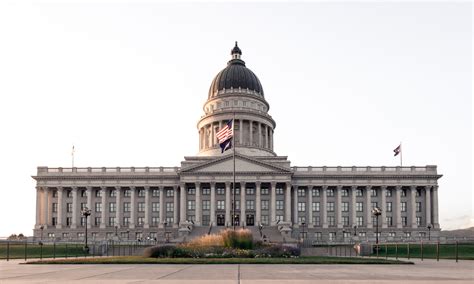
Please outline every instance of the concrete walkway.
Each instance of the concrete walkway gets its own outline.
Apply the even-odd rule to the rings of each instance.
[[[289,283],[293,284],[306,283],[434,283],[474,283],[474,261],[463,260],[458,263],[452,260],[443,260],[439,262],[432,260],[419,261],[415,259],[416,265],[154,265],[150,264],[142,265],[20,265],[21,261],[0,261],[0,283],[126,283],[266,283]]]

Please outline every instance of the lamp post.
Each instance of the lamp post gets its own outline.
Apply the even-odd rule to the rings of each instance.
[[[85,243],[84,250],[87,254],[89,252],[89,248],[87,242],[87,222],[88,216],[92,215],[91,214],[91,210],[86,207],[81,211],[81,213],[85,218]]]
[[[43,234],[44,226],[45,225],[41,225],[40,228],[41,231],[40,236],[40,242],[42,243]]]
[[[428,227],[428,234],[429,242],[431,240],[430,237],[430,231],[432,227],[431,224],[428,224],[427,229]]]
[[[118,227],[116,224],[115,229],[115,236],[118,237]]]
[[[372,209],[372,213],[375,217],[376,215],[376,245],[378,250],[378,240],[379,242],[378,235],[378,218],[381,214],[382,212],[380,208],[376,207],[375,207]]]
[[[304,231],[306,223],[304,222],[301,223],[302,229],[302,239],[304,242],[305,232],[306,231]]]
[[[357,236],[357,230],[356,232],[357,228],[357,227],[355,224],[353,228],[354,228],[354,236]]]

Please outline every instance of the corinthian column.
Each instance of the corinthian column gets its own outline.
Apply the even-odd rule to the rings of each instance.
[[[227,226],[231,226],[232,225],[231,216],[231,197],[230,182],[226,182],[225,185],[225,222]]]
[[[397,228],[402,228],[401,211],[401,186],[396,186],[395,194],[396,192],[395,199],[395,207],[396,224]]]
[[[343,227],[342,222],[342,209],[341,194],[342,186],[338,185],[336,188],[336,220],[337,228],[341,228]]]
[[[201,183],[197,182],[195,184],[195,223],[197,226],[201,226],[201,221],[202,211],[201,207],[202,203],[201,198],[201,189],[200,184]]]
[[[411,220],[410,224],[412,228],[417,228],[416,219],[416,190],[417,192],[416,186],[411,186],[410,189],[410,214]]]
[[[57,222],[56,227],[57,229],[61,229],[63,225],[63,201],[64,203],[63,196],[63,188],[61,187],[57,187],[57,194],[58,198],[57,209]]]
[[[71,229],[75,229],[77,228],[78,208],[78,202],[77,191],[78,191],[77,187],[72,187],[72,209],[72,220]]]
[[[180,186],[180,225],[183,224],[186,220],[186,187],[184,183]]]
[[[106,214],[108,207],[107,209],[106,203],[107,191],[107,187],[103,186],[102,188],[101,186],[101,201],[102,205],[101,218],[100,228],[103,229],[107,228],[106,227]]]
[[[426,207],[425,205],[426,211],[426,223],[425,225],[431,224],[431,191],[430,186],[425,186],[425,197]]]
[[[163,228],[164,226],[162,225],[166,222],[165,209],[165,204],[164,199],[165,195],[165,191],[163,186],[159,186],[159,220],[160,220],[159,224],[159,228]],[[176,211],[177,208],[173,208],[176,209],[173,211]]]
[[[373,227],[371,210],[372,210],[371,197],[371,188],[370,186],[366,186],[366,213],[366,226],[367,228],[371,228]]]
[[[150,218],[150,188],[149,186],[145,186],[144,188],[145,192],[145,209],[144,224],[144,228],[149,228]]]
[[[312,186],[308,186],[307,195],[308,193],[308,204],[307,208],[308,212],[308,219],[307,224],[308,222],[308,228],[312,228],[314,227],[313,216],[313,201],[312,190]]]
[[[49,217],[50,217],[48,213],[49,213],[49,202],[48,204],[49,196],[49,188],[47,187],[43,187],[43,223],[45,226],[46,229],[49,224]]]
[[[286,184],[285,193],[285,203],[284,207],[285,211],[285,221],[287,222],[291,222],[291,183],[287,182]]]
[[[130,229],[134,229],[135,228],[136,218],[136,192],[135,187],[130,187],[131,193],[131,207],[130,220],[129,227]]]
[[[210,198],[210,221],[212,226],[215,226],[216,224],[216,215],[215,210],[216,206],[215,187],[215,183],[211,183],[210,186],[211,195]],[[227,203],[225,206],[226,213],[227,215]],[[226,204],[227,202],[227,191],[226,193]]]
[[[90,229],[92,227],[92,223],[95,216],[95,208],[93,208],[92,199],[92,187],[87,187],[87,206],[91,213],[90,217],[89,215],[89,221],[91,222],[87,222],[87,227]]]
[[[256,197],[255,205],[256,213],[256,220],[255,224],[258,225],[262,224],[261,223],[261,184],[258,180],[255,184],[256,186],[256,191],[255,189]]]
[[[241,226],[246,226],[246,205],[245,201],[246,201],[245,182],[240,182],[240,194],[241,198],[240,205],[240,216],[241,214],[240,220]]]
[[[439,228],[439,224],[438,205],[438,187],[437,185],[433,187],[433,197],[432,195],[433,201],[433,221],[432,219],[433,224],[433,228],[437,229]]]
[[[328,228],[327,217],[327,186],[323,186],[322,189],[321,196],[322,194],[321,203],[322,203],[320,207],[321,207],[321,215],[323,220],[322,221],[323,228]]]
[[[381,197],[381,214],[382,224],[382,228],[387,228],[386,213],[386,186],[382,186],[380,191]]]
[[[40,227],[42,222],[41,221],[41,189],[40,187],[36,187],[36,223],[35,228],[39,228]]]
[[[115,225],[119,228],[121,228],[122,222],[121,217],[122,219],[122,199],[121,197],[122,193],[121,188],[122,187],[118,186],[116,188],[115,186],[116,196],[116,218]]]
[[[276,184],[277,183],[273,182],[271,184],[271,188],[270,195],[271,193],[270,200],[271,198],[270,206],[271,210],[270,214],[271,216],[271,220],[270,222],[272,226],[275,226],[276,224],[276,188]]]

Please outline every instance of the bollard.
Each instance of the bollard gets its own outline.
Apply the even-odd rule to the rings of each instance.
[[[423,261],[423,241],[421,241],[420,247],[421,257],[421,261]]]
[[[25,240],[24,251],[24,258],[26,262],[27,259],[27,240]]]
[[[410,259],[410,243],[407,243],[407,258]]]
[[[395,243],[395,248],[396,260],[398,260],[398,243]]]
[[[458,261],[458,241],[456,241],[455,248],[455,252],[456,264]]]
[[[440,246],[439,248],[440,245],[439,240],[436,245],[436,250],[437,260],[439,263],[439,250]]]
[[[9,241],[7,241],[7,261],[9,261],[9,249],[10,245],[9,247]]]

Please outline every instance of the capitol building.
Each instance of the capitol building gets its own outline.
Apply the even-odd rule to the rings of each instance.
[[[115,238],[126,239],[156,238],[181,241],[234,226],[249,228],[255,234],[262,232],[270,241],[283,242],[303,238],[321,242],[345,242],[351,240],[372,241],[377,230],[382,241],[402,240],[437,239],[440,231],[438,212],[438,180],[442,175],[438,174],[436,165],[403,167],[383,166],[296,166],[274,148],[274,133],[276,124],[270,113],[270,105],[260,81],[241,58],[242,52],[236,43],[226,67],[212,80],[207,99],[203,107],[204,113],[197,122],[198,152],[195,156],[186,156],[179,166],[173,167],[37,167],[36,182],[36,222],[33,235],[63,240],[84,238],[86,225],[89,238],[99,240]],[[222,153],[216,134],[233,118],[233,148]],[[378,218],[371,213],[376,206],[382,210]],[[90,209],[90,215],[87,219],[80,212],[86,208]]]

